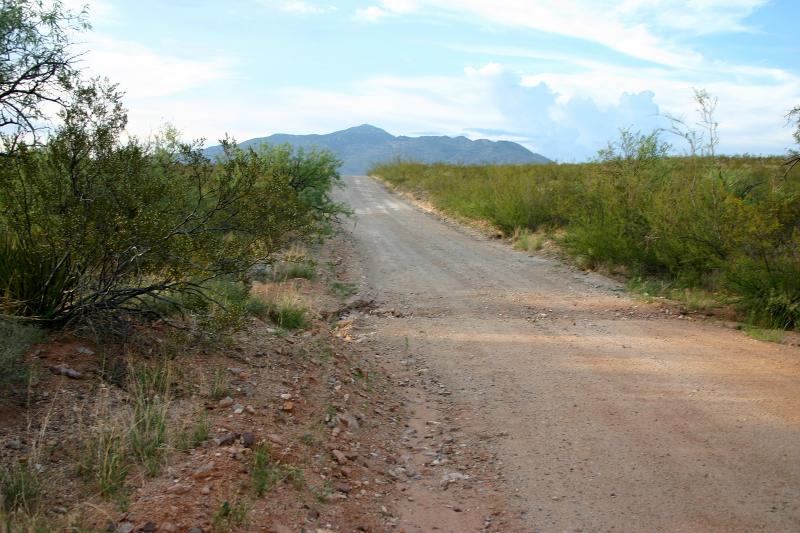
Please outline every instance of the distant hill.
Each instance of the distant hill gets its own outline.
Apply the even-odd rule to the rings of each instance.
[[[507,141],[471,140],[464,137],[431,136],[411,137],[402,136],[396,137],[381,129],[370,125],[363,125],[327,134],[296,135],[278,134],[249,140],[239,143],[244,148],[267,143],[273,145],[288,143],[294,147],[330,149],[344,162],[340,172],[345,175],[364,175],[373,164],[389,161],[397,157],[422,162],[462,163],[467,164],[494,163],[512,164],[549,163],[549,159],[533,152],[516,143]],[[212,159],[222,153],[221,146],[212,146],[203,152]]]

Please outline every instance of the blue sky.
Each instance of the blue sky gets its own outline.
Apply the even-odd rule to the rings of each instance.
[[[561,161],[581,161],[594,155],[622,126],[647,131],[666,125],[661,115],[669,113],[694,122],[693,88],[704,88],[718,98],[717,116],[723,153],[782,153],[793,144],[785,114],[800,102],[800,46],[795,35],[800,6],[797,0],[377,0],[330,2],[322,0],[157,1],[89,0],[93,31],[81,37],[86,71],[107,76],[125,89],[132,133],[146,136],[170,122],[190,138],[206,138],[212,143],[227,133],[241,140],[276,133],[323,133],[368,122],[398,135],[440,134],[519,141],[533,150]],[[682,149],[679,139],[664,138]]]

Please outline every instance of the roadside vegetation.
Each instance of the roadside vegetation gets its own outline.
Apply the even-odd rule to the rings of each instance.
[[[216,431],[207,409],[241,394],[242,378],[232,387],[230,362],[220,352],[238,353],[249,329],[279,337],[310,327],[314,315],[295,284],[317,278],[316,266],[305,249],[329,237],[333,221],[347,210],[332,200],[331,191],[340,183],[337,158],[327,151],[293,151],[288,145],[242,150],[233,139],[223,139],[224,155],[213,161],[203,155],[200,142],[185,142],[171,126],[148,140],[126,134],[127,117],[119,88],[104,79],[87,79],[78,71],[72,45],[73,36],[89,29],[85,13],[72,13],[60,3],[14,0],[0,4],[0,275],[0,415],[3,427],[0,460],[0,531],[49,531],[92,521],[83,507],[128,509],[134,488],[162,473],[169,461],[209,443]],[[262,450],[251,465],[258,497],[286,479],[298,484],[302,473],[267,461]],[[233,493],[219,507],[213,528],[222,531],[242,522],[248,509]],[[189,364],[187,360],[211,354],[220,367],[207,369],[208,359]],[[63,499],[53,509],[52,500],[70,492],[78,501]],[[242,415],[244,406],[227,406]],[[249,405],[248,416],[258,413]]]
[[[714,301],[735,305],[752,323],[771,328],[787,329],[800,327],[800,168],[796,167],[797,151],[789,157],[724,157],[716,155],[717,135],[713,114],[714,101],[706,92],[697,91],[702,126],[697,132],[673,117],[671,131],[686,140],[689,148],[687,155],[674,158],[662,132],[646,134],[626,130],[590,163],[578,164],[463,166],[399,161],[373,168],[371,172],[403,190],[425,197],[443,211],[462,218],[487,221],[508,236],[514,236],[517,248],[532,251],[541,247],[545,233],[583,268],[601,268],[624,274],[636,285],[665,295],[686,294],[696,300],[698,292],[713,296]],[[799,122],[795,136],[800,144],[800,109],[795,109],[789,117]]]
[[[199,319],[200,326],[235,326],[245,310],[263,314],[256,302],[248,301],[250,273],[260,265],[267,268],[298,243],[318,240],[329,233],[331,221],[345,210],[331,199],[330,190],[339,183],[338,161],[331,153],[322,151],[294,152],[288,145],[241,150],[232,139],[223,140],[224,155],[213,162],[203,155],[199,142],[184,142],[172,127],[148,140],[125,135],[127,117],[118,88],[103,79],[82,79],[70,50],[70,34],[87,29],[85,14],[69,13],[58,2],[49,8],[33,1],[4,2],[0,13],[4,61],[0,91],[0,289],[0,313],[8,319],[50,329],[101,320],[107,330],[113,321],[154,318],[187,313]],[[280,274],[284,277],[313,277],[313,267],[294,261],[292,269]],[[57,109],[55,117],[44,112],[47,105]]]

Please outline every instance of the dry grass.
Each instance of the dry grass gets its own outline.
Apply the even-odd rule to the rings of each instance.
[[[310,305],[304,296],[300,294],[292,283],[274,283],[270,284],[257,284],[254,288],[252,297],[259,298],[266,304],[266,314],[274,324],[283,329],[290,330],[306,329],[310,323]]]
[[[544,234],[540,232],[530,232],[529,230],[516,228],[512,237],[512,241],[515,249],[531,253],[542,250],[546,238]]]
[[[786,334],[785,330],[768,329],[751,326],[744,327],[744,332],[750,337],[756,340],[778,343],[782,342]]]

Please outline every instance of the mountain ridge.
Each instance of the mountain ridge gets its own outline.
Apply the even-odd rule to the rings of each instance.
[[[341,174],[346,175],[364,175],[373,164],[384,163],[396,158],[407,159],[427,163],[451,163],[478,164],[482,163],[521,164],[550,163],[550,159],[531,151],[517,143],[510,141],[471,140],[463,136],[456,137],[442,136],[395,136],[380,128],[367,124],[325,134],[296,135],[279,133],[263,137],[249,139],[238,144],[241,148],[256,147],[265,143],[270,145],[289,144],[295,148],[318,148],[330,150],[342,160]],[[205,148],[204,154],[211,158],[221,155],[222,149],[219,145]]]

